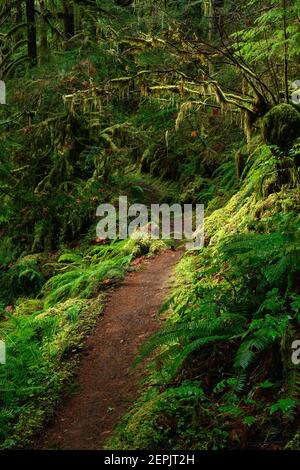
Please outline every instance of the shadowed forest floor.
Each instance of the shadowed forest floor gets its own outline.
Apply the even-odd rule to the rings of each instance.
[[[54,420],[38,441],[35,447],[42,449],[70,449],[93,450],[101,448],[101,444],[109,437],[114,427],[137,396],[138,384],[143,375],[143,367],[131,369],[132,364],[140,346],[147,337],[159,329],[160,323],[157,316],[160,307],[165,299],[173,269],[182,253],[169,250],[161,253],[153,258],[144,260],[140,271],[129,273],[122,285],[114,290],[109,296],[103,317],[99,321],[95,331],[87,340],[80,364],[77,378],[78,388],[74,394],[63,401],[58,410]]]

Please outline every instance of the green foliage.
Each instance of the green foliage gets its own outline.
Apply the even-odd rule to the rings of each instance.
[[[61,393],[72,376],[77,353],[81,348],[86,335],[95,325],[95,321],[102,311],[104,298],[103,291],[117,283],[122,279],[131,260],[140,255],[151,255],[166,248],[166,244],[160,240],[146,239],[117,241],[108,245],[89,247],[81,253],[75,251],[62,253],[54,263],[53,274],[45,283],[46,278],[36,271],[40,258],[45,261],[41,255],[30,255],[21,258],[8,272],[5,287],[11,295],[23,295],[9,310],[5,309],[5,303],[0,303],[0,338],[5,340],[7,348],[7,363],[0,367],[0,420],[1,424],[0,439],[0,448],[8,448],[26,444],[30,441],[32,434],[42,427],[45,421],[51,414]],[[32,299],[28,298],[29,293],[38,294],[38,298]],[[6,318],[5,322],[1,322],[2,316]]]
[[[295,407],[297,405],[296,404],[295,400],[289,398],[287,399],[281,399],[270,407],[270,414],[273,414],[277,412],[278,411],[282,413],[284,415],[291,415],[291,413]]]
[[[222,225],[214,212],[207,218],[211,239],[210,244],[197,255],[185,257],[178,266],[177,286],[165,307],[170,313],[166,326],[142,346],[139,360],[156,351],[153,370],[150,380],[158,387],[162,380],[165,388],[155,393],[155,403],[161,403],[161,408],[155,410],[156,423],[164,423],[158,432],[152,416],[152,431],[144,429],[141,423],[134,437],[127,435],[128,429],[137,423],[138,415],[144,412],[153,400],[145,394],[139,407],[134,406],[109,446],[118,445],[122,448],[133,445],[141,449],[145,439],[162,439],[162,444],[168,448],[170,442],[193,448],[202,448],[204,434],[208,448],[219,448],[243,445],[236,436],[236,429],[243,429],[246,441],[252,434],[263,439],[268,429],[273,429],[270,439],[283,434],[285,439],[292,431],[288,426],[282,431],[283,422],[292,424],[295,420],[299,393],[299,373],[291,361],[291,345],[299,326],[298,303],[298,286],[300,259],[300,228],[297,207],[297,193],[293,191],[292,184],[285,187],[284,200],[292,199],[285,214],[281,205],[270,207],[265,197],[249,199],[249,194],[255,190],[255,175],[263,175],[262,162],[267,160],[265,154],[259,164],[256,159],[250,161],[241,189],[224,208],[227,216]],[[191,408],[197,417],[195,431],[189,423],[189,436],[178,422],[165,421],[165,394],[176,394],[176,385],[187,377],[192,378],[190,388],[199,381],[204,393],[201,413],[197,405],[189,399],[179,417],[184,419]],[[234,220],[240,220],[240,229],[235,225]]]
[[[163,310],[169,313],[164,329],[143,345],[138,361],[155,352],[148,390],[126,417],[110,447],[126,449],[209,449],[240,448],[254,442],[289,441],[288,448],[299,447],[299,436],[291,437],[299,402],[300,374],[290,360],[292,342],[300,330],[299,278],[300,272],[299,208],[300,164],[298,107],[288,104],[294,81],[299,78],[299,0],[281,2],[254,0],[245,2],[155,1],[84,1],[56,2],[44,1],[31,22],[23,2],[2,2],[0,9],[0,76],[6,79],[8,105],[0,107],[0,337],[7,341],[9,362],[0,369],[0,447],[21,447],[49,416],[72,372],[75,354],[102,306],[101,292],[122,280],[133,258],[155,254],[166,247],[165,242],[137,236],[132,240],[102,245],[94,237],[96,207],[102,202],[117,202],[119,195],[127,195],[130,202],[146,203],[161,202],[204,203],[206,207],[205,248],[197,254],[188,254],[179,264],[176,287]],[[36,22],[37,40],[31,35]],[[262,144],[261,127],[267,145]]]
[[[109,279],[110,281],[115,280],[122,279],[124,273],[124,269],[131,259],[131,255],[127,256],[122,256],[122,255],[111,260],[98,260],[96,264],[91,264],[86,266],[83,264],[78,267],[73,266],[67,271],[53,277],[47,282],[43,288],[43,292],[45,295],[45,303],[46,307],[54,306],[55,304],[68,298],[81,296],[83,298],[88,298],[96,294],[105,280]]]
[[[0,390],[1,394],[0,403],[1,408],[0,419],[0,448],[5,449],[22,445],[29,442],[31,435],[43,426],[45,419],[49,418],[63,387],[65,387],[70,379],[76,360],[74,353],[80,349],[83,340],[88,332],[94,325],[97,317],[102,309],[102,298],[100,297],[88,302],[77,299],[73,299],[57,305],[55,309],[37,310],[39,301],[19,305],[16,314],[11,315],[0,329],[1,338],[5,339],[7,354],[7,364],[0,367]]]
[[[248,8],[253,8],[246,13],[255,13],[254,20],[254,27],[246,28],[241,32],[237,33],[237,35],[242,33],[244,41],[239,42],[240,49],[247,60],[259,62],[266,60],[275,59],[283,51],[285,42],[284,33],[283,29],[279,26],[283,24],[283,18],[285,13],[288,24],[288,41],[287,39],[289,58],[292,59],[298,57],[300,52],[299,47],[299,32],[296,24],[293,20],[295,16],[299,13],[299,5],[296,0],[292,0],[286,3],[286,12],[281,3],[269,2],[265,2],[265,8],[261,11],[257,8],[260,4],[258,0],[252,0],[246,4]],[[277,27],[274,27],[275,23]]]
[[[24,295],[34,295],[39,291],[45,280],[44,274],[42,271],[42,265],[43,261],[42,257],[32,255],[28,255],[23,257],[19,258],[17,262],[6,270],[1,272],[0,275],[1,282],[0,295],[7,303],[12,302],[16,297]]]

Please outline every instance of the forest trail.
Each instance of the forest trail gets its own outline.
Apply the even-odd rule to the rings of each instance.
[[[63,400],[58,410],[54,421],[44,432],[37,443],[36,448],[41,449],[64,449],[93,450],[101,449],[101,445],[111,434],[114,427],[126,412],[128,408],[137,396],[139,382],[143,375],[144,368],[140,366],[132,370],[131,366],[141,344],[152,334],[159,329],[160,325],[157,314],[167,294],[174,267],[181,256],[183,252],[167,250],[153,257],[143,261],[141,270],[128,273],[122,285],[111,292],[108,298],[104,313],[92,335],[88,337],[85,349],[81,359],[77,380],[78,388],[74,395]]]

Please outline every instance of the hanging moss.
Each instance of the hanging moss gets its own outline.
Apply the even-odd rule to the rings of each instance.
[[[286,104],[281,104],[272,108],[265,116],[263,122],[263,132],[264,138],[267,144],[279,146],[281,150],[286,151],[290,149],[297,138],[300,137],[300,114],[292,105]]]

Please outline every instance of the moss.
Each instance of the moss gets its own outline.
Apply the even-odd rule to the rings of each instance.
[[[206,450],[224,447],[228,434],[215,427],[208,431],[202,429],[212,416],[212,412],[208,410],[191,395],[184,396],[180,394],[184,392],[184,383],[182,387],[178,386],[159,393],[158,389],[147,391],[123,419],[122,423],[118,426],[114,435],[106,444],[105,449],[133,450],[158,449],[172,450],[176,449],[185,450]]]
[[[263,120],[263,133],[266,144],[278,146],[282,151],[288,151],[292,146],[295,141],[300,135],[300,114],[292,105],[286,104],[281,104],[272,108],[265,116]]]
[[[185,188],[182,192],[180,196],[180,202],[183,203],[192,203],[199,202],[199,195],[203,192],[208,189],[209,185],[209,181],[201,176],[197,176],[194,180],[188,183],[187,183]]]
[[[285,450],[300,450],[300,432],[297,432],[293,437],[287,444],[285,447]]]
[[[125,253],[129,253],[133,255],[134,258],[145,255],[151,256],[155,254],[168,248],[168,241],[164,240],[151,238],[150,236],[146,236],[137,231],[133,234],[131,239],[129,239],[124,248]]]
[[[1,368],[1,383],[7,384],[4,399],[10,412],[5,414],[6,408],[0,410],[0,449],[14,448],[31,444],[32,435],[44,427],[46,421],[53,415],[57,402],[70,383],[75,368],[78,362],[77,352],[81,349],[86,335],[95,327],[98,317],[102,314],[104,305],[104,296],[100,295],[91,300],[70,299],[42,312],[37,312],[31,316],[27,314],[38,306],[39,301],[33,300],[21,303],[17,308],[18,316],[14,315],[4,324],[8,347],[7,352],[10,359],[6,368]],[[8,386],[12,383],[13,387]]]
[[[20,315],[30,315],[38,311],[43,309],[43,301],[35,299],[29,299],[22,301],[22,299],[20,299],[18,304],[15,310],[14,314],[19,316]]]
[[[74,252],[67,252],[69,253],[64,253],[59,257],[58,262],[59,263],[63,263],[67,264],[72,263],[78,263],[82,260],[82,256],[78,253]]]
[[[119,427],[118,432],[107,445],[105,449],[120,449],[124,450],[137,449],[157,449],[161,445],[162,435],[157,425],[160,413],[158,408],[159,400],[159,396],[155,396],[144,402],[143,402],[130,413],[126,417],[123,424]]]

